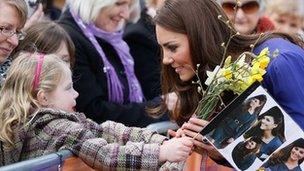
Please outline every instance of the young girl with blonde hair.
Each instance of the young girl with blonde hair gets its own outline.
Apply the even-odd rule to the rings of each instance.
[[[14,60],[8,74],[0,96],[0,140],[1,144],[0,162],[0,166],[44,155],[64,149],[69,149],[76,155],[93,168],[100,169],[120,169],[125,168],[130,169],[157,170],[162,163],[166,161],[176,162],[185,160],[190,153],[193,143],[191,139],[186,137],[180,138],[176,138],[166,141],[165,137],[141,128],[127,127],[121,124],[110,121],[105,122],[100,125],[86,118],[84,114],[75,112],[74,111],[78,94],[73,88],[71,72],[67,64],[58,57],[54,55],[50,55],[23,53]]]

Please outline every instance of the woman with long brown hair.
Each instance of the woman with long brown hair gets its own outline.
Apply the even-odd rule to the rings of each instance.
[[[213,144],[218,148],[224,148],[224,147],[232,142],[241,135],[248,129],[252,126],[257,119],[259,114],[261,110],[264,106],[267,100],[266,95],[261,94],[247,99],[243,103],[240,107],[235,109],[232,114],[224,118],[209,136],[210,137]]]
[[[270,169],[271,170],[284,170],[301,171],[300,165],[301,165],[304,159],[304,139],[302,138],[296,140],[286,147],[285,147],[273,155],[264,166],[265,167]]]
[[[214,0],[167,0],[164,5],[158,12],[155,18],[157,39],[162,49],[163,54],[162,79],[162,95],[172,91],[177,93],[179,100],[178,105],[171,115],[171,118],[181,125],[185,122],[189,122],[183,126],[185,133],[189,136],[194,137],[209,122],[199,119],[191,118],[195,111],[201,97],[197,90],[197,85],[191,83],[197,79],[193,70],[196,70],[197,63],[201,65],[198,69],[198,75],[203,82],[207,79],[206,71],[214,69],[216,65],[220,64],[225,50],[220,44],[225,43],[231,38],[226,55],[230,55],[235,57],[246,51],[250,51],[253,45],[255,45],[253,51],[256,55],[267,46],[272,54],[277,48],[279,52],[277,57],[272,59],[268,66],[266,75],[264,76],[263,85],[274,98],[299,125],[304,129],[304,92],[303,88],[304,82],[303,76],[304,70],[304,57],[303,42],[297,38],[277,33],[262,35],[246,35],[236,34],[235,28],[229,24],[228,19],[221,7]],[[202,136],[196,136],[198,151],[210,150],[215,151],[210,147],[202,142]],[[237,35],[231,37],[231,32]],[[210,152],[209,155],[216,154]]]
[[[244,170],[248,169],[254,162],[256,159],[257,158],[256,155],[259,151],[262,143],[260,138],[254,136],[247,139],[246,140],[239,143],[235,146],[232,152],[232,157],[234,162],[237,166],[239,169]]]
[[[261,147],[261,148],[257,156],[262,160],[264,160],[270,155],[278,148],[282,145],[285,140],[284,116],[283,115],[281,111],[278,107],[272,107],[258,117],[259,122],[244,134],[244,137],[247,138],[252,136],[256,136],[258,137],[262,140]]]

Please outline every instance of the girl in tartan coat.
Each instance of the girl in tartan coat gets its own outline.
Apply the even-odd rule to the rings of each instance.
[[[185,160],[188,156],[192,148],[193,143],[191,139],[186,137],[180,138],[174,138],[167,141],[165,137],[144,129],[132,127],[127,127],[121,124],[110,121],[98,124],[87,118],[81,113],[74,112],[74,108],[76,104],[75,100],[79,94],[73,88],[71,72],[67,64],[57,56],[39,54],[21,53],[13,62],[8,74],[0,96],[0,137],[1,143],[0,162],[0,166],[44,155],[61,150],[66,149],[70,150],[77,156],[93,168],[98,169],[127,169],[156,170],[166,161],[176,162]]]

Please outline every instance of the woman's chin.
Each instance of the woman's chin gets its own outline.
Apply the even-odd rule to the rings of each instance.
[[[181,81],[185,82],[190,81],[193,77],[195,75],[192,75],[188,74],[190,75],[186,74],[179,74],[179,77]]]

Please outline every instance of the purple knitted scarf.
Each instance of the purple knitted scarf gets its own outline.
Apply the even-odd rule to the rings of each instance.
[[[123,86],[120,81],[114,68],[105,55],[105,54],[95,37],[95,36],[100,38],[106,41],[112,45],[116,51],[124,67],[125,73],[127,78],[129,90],[129,98],[130,102],[142,102],[144,98],[141,87],[135,75],[134,70],[134,62],[132,57],[129,52],[129,48],[126,42],[122,38],[122,31],[112,33],[104,31],[99,28],[95,27],[94,24],[84,24],[80,17],[76,15],[71,11],[70,11],[74,19],[85,35],[90,41],[98,52],[102,60],[104,65],[103,70],[107,76],[108,96],[109,101],[113,102],[122,103],[124,102],[123,91]]]

